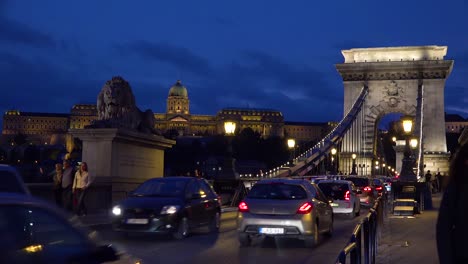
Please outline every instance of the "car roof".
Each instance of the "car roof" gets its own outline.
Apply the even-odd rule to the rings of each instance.
[[[257,182],[256,184],[261,184],[278,183],[295,184],[299,185],[300,184],[309,183],[310,185],[310,182],[302,179],[291,179],[284,178],[280,179],[264,179]]]
[[[4,164],[0,164],[0,171],[4,171],[9,172],[13,175],[16,180],[16,184],[14,184],[22,190],[22,192],[17,192],[15,193],[20,193],[30,195],[30,191],[29,190],[25,184],[19,172],[15,167],[8,165]],[[1,179],[0,179],[1,182],[3,180]],[[1,194],[3,192],[1,191],[0,191]]]
[[[0,205],[29,205],[37,207],[45,208],[45,209],[53,211],[63,217],[68,219],[71,216],[67,216],[64,212],[62,212],[60,208],[56,207],[56,205],[41,199],[29,195],[18,193],[12,193],[0,192]]]
[[[26,203],[31,204],[35,204],[49,206],[47,202],[34,197],[29,195],[25,195],[20,193],[18,193],[0,192],[0,204],[22,204]]]
[[[199,179],[195,177],[185,176],[166,176],[164,177],[152,178],[147,180],[146,182],[155,181],[162,181],[160,180],[169,181],[179,181],[184,180],[182,181],[187,181],[195,179]]]
[[[337,183],[350,184],[354,184],[350,181],[346,180],[321,180],[318,184],[320,185],[322,183]]]

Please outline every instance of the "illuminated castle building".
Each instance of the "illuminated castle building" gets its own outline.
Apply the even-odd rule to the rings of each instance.
[[[236,121],[238,131],[250,128],[265,138],[274,136],[295,138],[297,142],[319,140],[329,128],[329,124],[325,123],[299,122],[286,122],[281,111],[270,109],[242,108],[223,108],[215,115],[194,115],[190,113],[190,103],[187,88],[178,80],[169,90],[166,108],[166,113],[155,113],[156,129],[164,134],[170,132],[180,136],[210,136],[224,133],[224,121]],[[38,144],[54,144],[58,139],[62,139],[69,129],[81,129],[88,125],[97,118],[96,104],[78,104],[73,106],[69,114],[23,112],[16,110],[7,111],[3,117],[3,128],[2,132],[3,142],[10,140],[16,135],[21,134],[27,137],[29,141]]]

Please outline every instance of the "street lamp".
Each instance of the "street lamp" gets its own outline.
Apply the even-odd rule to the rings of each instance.
[[[292,163],[294,163],[295,153],[295,146],[296,144],[295,139],[288,139],[287,141],[288,147],[290,150],[290,159]]]
[[[351,175],[357,175],[356,168],[356,158],[357,156],[354,152],[352,155],[352,170]]]
[[[337,151],[337,149],[336,148],[332,148],[331,150],[332,158],[331,156],[332,166],[332,175],[335,175],[336,174],[335,165],[335,161],[333,160],[335,160],[334,156],[336,155]]]
[[[232,138],[234,135],[236,127],[236,123],[231,121],[225,121],[224,123],[224,127],[225,133],[228,139],[228,143],[227,156],[225,159],[224,164],[224,168],[221,174],[223,178],[229,178],[234,179],[238,178],[238,173],[236,172],[235,165],[235,160],[233,156],[232,142]]]
[[[413,170],[414,160],[410,146],[410,138],[413,126],[413,118],[410,116],[406,116],[402,118],[402,122],[403,128],[405,135],[406,145],[405,143],[404,157],[402,161],[402,169],[400,175],[400,181],[417,181],[416,175],[415,174]],[[416,143],[417,145],[417,140]]]

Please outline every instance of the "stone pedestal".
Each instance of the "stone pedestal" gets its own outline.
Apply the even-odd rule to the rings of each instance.
[[[90,173],[94,178],[93,189],[100,190],[99,193],[89,193],[92,198],[90,202],[95,204],[91,207],[104,208],[109,208],[111,204],[126,197],[128,192],[133,190],[140,184],[146,180],[152,178],[164,176],[164,150],[173,146],[176,141],[165,139],[164,137],[151,134],[146,134],[130,130],[118,128],[100,128],[96,129],[70,129],[69,133],[83,141],[82,152],[82,161],[87,162]]]

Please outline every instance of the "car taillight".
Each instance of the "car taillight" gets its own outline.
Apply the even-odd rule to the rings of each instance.
[[[249,212],[249,209],[247,204],[243,201],[239,203],[238,210],[240,212]]]
[[[381,186],[377,186],[376,189],[378,191],[382,191],[383,187]]]
[[[302,204],[298,210],[297,209],[297,214],[307,214],[311,212],[313,208],[313,204],[309,202],[305,202],[307,203]]]
[[[350,192],[348,191],[346,191],[344,198],[347,202],[348,201],[350,200]]]
[[[366,186],[364,189],[364,191],[369,192],[373,191],[372,190],[369,186]]]

